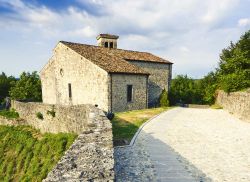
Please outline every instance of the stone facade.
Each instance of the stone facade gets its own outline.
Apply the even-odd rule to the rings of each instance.
[[[109,93],[112,93],[111,98],[111,102],[112,112],[118,112],[128,110],[137,110],[147,108],[147,84],[148,76],[146,75],[140,75],[120,74],[112,74],[110,80],[111,78],[111,85],[112,85],[110,89],[113,90]],[[132,101],[130,102],[127,101],[127,87],[128,85],[132,85],[133,89],[132,90]]]
[[[228,94],[223,91],[219,91],[216,99],[216,103],[220,105],[226,110],[243,120],[250,122],[250,89],[246,90],[248,91],[240,92],[242,91],[229,93]]]
[[[148,81],[148,107],[157,106],[159,99],[163,89],[169,90],[171,77],[172,77],[172,65],[170,64],[153,63],[149,62],[135,61],[129,61],[130,63],[135,65],[141,68],[147,72],[150,73]]]
[[[108,73],[99,67],[70,49],[65,46],[61,43],[59,43],[54,50],[54,54],[51,61],[50,65],[46,66],[41,72],[41,76],[43,97],[43,102],[49,104],[71,105],[86,104],[98,105],[102,109],[108,111]],[[69,97],[69,84],[71,84],[71,90],[72,98]]]

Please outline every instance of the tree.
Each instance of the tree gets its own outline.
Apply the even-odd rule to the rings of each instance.
[[[36,73],[38,72],[32,72],[31,74],[28,72],[24,72],[20,75],[20,79],[11,87],[10,91],[10,95],[12,99],[23,100],[37,101],[41,101],[42,99],[41,82],[38,74]]]
[[[0,73],[0,103],[2,102],[5,97],[9,96],[9,91],[11,86],[11,82],[14,82],[16,80],[13,76],[7,77],[7,76],[3,71],[1,75]]]
[[[199,80],[195,80],[191,78],[190,78],[186,75],[177,75],[175,79],[172,80],[170,90],[170,101],[172,105],[176,104],[177,103],[197,103],[195,104],[201,103],[201,94],[199,88],[197,85],[199,82]]]
[[[164,89],[161,94],[160,97],[160,106],[163,107],[168,107],[169,106],[168,93],[165,89]]]
[[[246,88],[250,87],[250,30],[245,33],[245,34],[241,36],[240,40],[236,43],[235,44],[231,42],[229,47],[225,49],[223,49],[221,54],[220,57],[219,67],[217,70],[219,75],[218,79],[219,85],[220,88],[227,92],[237,91]]]
[[[217,85],[218,79],[217,72],[210,72],[210,73],[200,80],[200,87],[202,98],[202,103],[205,104],[210,104],[210,105],[214,103],[216,95],[215,94],[217,87],[218,89],[218,83]]]

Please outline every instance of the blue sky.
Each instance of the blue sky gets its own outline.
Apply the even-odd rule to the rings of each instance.
[[[244,32],[250,29],[250,0],[208,0],[204,1],[196,0],[156,0],[65,0],[0,0],[0,70],[10,75],[18,76],[23,71],[39,71],[46,63],[52,55],[52,50],[59,40],[63,40],[97,45],[95,37],[100,33],[107,33],[116,34],[120,36],[118,43],[119,48],[142,51],[148,51],[167,59],[173,62],[173,75],[182,74],[187,74],[195,78],[202,77],[217,66],[221,50],[229,45],[230,41],[237,41]]]

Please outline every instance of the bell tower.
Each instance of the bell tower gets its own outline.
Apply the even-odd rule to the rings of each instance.
[[[106,34],[100,34],[96,37],[98,46],[109,48],[117,48],[117,39],[120,37],[116,35]]]

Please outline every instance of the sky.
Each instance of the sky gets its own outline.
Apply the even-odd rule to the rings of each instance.
[[[24,0],[0,0],[0,71],[4,71],[8,75],[13,75],[18,77],[22,71],[40,71],[52,55],[52,50],[60,40],[96,45],[96,36],[101,33],[107,33],[119,35],[118,48],[141,51],[147,51],[164,58],[174,63],[173,68],[173,76],[180,74],[186,74],[191,77],[196,78],[200,78],[217,67],[221,50],[229,45],[231,41],[236,42],[244,32],[250,29],[250,0],[137,0]]]

